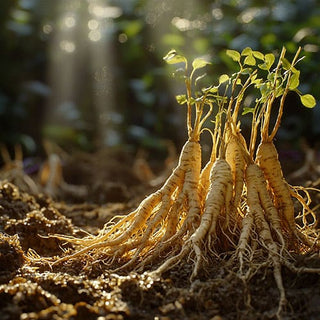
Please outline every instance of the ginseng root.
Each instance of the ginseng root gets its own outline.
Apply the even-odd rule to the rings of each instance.
[[[263,142],[258,146],[256,160],[263,172],[266,180],[267,181],[273,195],[274,203],[279,213],[280,222],[283,226],[284,229],[292,235],[292,240],[296,239],[308,246],[315,246],[320,247],[320,243],[313,239],[309,238],[304,234],[299,231],[295,219],[295,210],[292,195],[292,191],[283,174],[280,162],[278,158],[278,153],[273,143],[274,142]],[[296,198],[305,206],[305,203],[300,201],[299,197]]]
[[[200,218],[200,204],[198,192],[198,185],[200,176],[201,152],[200,143],[188,140],[182,150],[178,165],[171,175],[164,184],[162,188],[147,197],[133,213],[129,214],[129,219],[126,215],[118,222],[108,228],[104,228],[97,236],[80,239],[55,235],[56,238],[73,243],[82,248],[73,254],[61,258],[54,262],[54,265],[76,257],[89,251],[98,249],[104,251],[105,255],[112,254],[113,259],[122,258],[122,253],[129,250],[131,255],[127,253],[127,257],[132,263],[138,258],[141,251],[145,251],[154,250],[155,245],[159,243],[168,234],[175,233],[170,228],[177,228],[176,223],[170,222],[175,219],[169,212],[174,202],[177,201],[181,191],[185,195],[183,204],[186,209],[185,220],[193,223]],[[178,216],[184,216],[183,212],[173,212]],[[167,225],[169,228],[163,228]]]

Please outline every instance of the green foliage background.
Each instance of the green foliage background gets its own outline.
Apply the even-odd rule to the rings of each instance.
[[[104,126],[111,126],[118,136],[113,144],[142,146],[157,149],[162,148],[164,139],[171,139],[180,144],[185,138],[184,108],[176,105],[174,95],[182,93],[183,85],[170,77],[171,68],[165,65],[162,58],[170,49],[175,48],[191,59],[201,55],[213,62],[207,69],[209,79],[216,82],[219,75],[233,70],[234,64],[225,54],[226,49],[241,50],[248,46],[263,52],[279,52],[284,45],[291,56],[301,45],[305,58],[300,65],[302,86],[301,91],[311,93],[319,102],[320,74],[320,7],[317,0],[273,0],[269,1],[253,0],[221,0],[217,1],[199,0],[104,0],[71,0],[67,1],[33,0],[2,0],[0,6],[0,141],[8,145],[22,143],[28,154],[40,152],[43,136],[51,138],[65,146],[75,146],[91,150],[106,144],[101,135]],[[113,115],[103,122],[94,106],[95,95],[101,94],[97,88],[97,72],[103,75],[107,72],[104,65],[96,65],[95,71],[88,67],[93,62],[83,56],[76,73],[83,78],[79,94],[64,111],[64,120],[60,123],[47,121],[48,108],[58,108],[61,101],[50,100],[52,95],[48,73],[51,57],[49,49],[55,34],[59,28],[59,18],[66,10],[77,12],[76,19],[80,20],[82,31],[87,27],[87,13],[90,3],[119,9],[120,14],[108,20],[101,41],[108,43],[108,48],[113,56],[112,82],[110,86],[113,98],[112,105],[107,107]],[[293,141],[302,134],[309,135],[317,132],[318,107],[312,110],[303,110],[299,100],[293,96],[288,101],[287,114],[280,137]],[[87,43],[83,32],[77,42]],[[45,26],[50,28],[50,32],[46,31]],[[105,98],[108,105],[108,94]]]

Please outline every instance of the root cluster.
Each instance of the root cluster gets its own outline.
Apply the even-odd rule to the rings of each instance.
[[[98,235],[79,239],[60,235],[55,235],[60,239],[73,243],[76,247],[75,252],[53,260],[53,266],[88,253],[94,255],[102,252],[111,268],[127,270],[148,271],[158,275],[187,259],[193,263],[192,281],[213,259],[230,259],[237,267],[239,277],[245,281],[249,280],[253,272],[253,259],[257,252],[263,252],[265,259],[263,263],[273,269],[275,281],[280,293],[278,316],[286,301],[285,292],[280,269],[285,266],[297,272],[320,272],[316,269],[295,267],[291,253],[319,252],[320,243],[319,234],[313,227],[315,223],[315,215],[310,207],[307,190],[290,186],[284,178],[273,139],[280,124],[285,97],[293,87],[291,80],[295,73],[296,55],[291,64],[291,69],[283,65],[285,50],[283,50],[276,68],[262,69],[267,72],[267,91],[261,91],[261,81],[257,79],[258,68],[252,67],[250,72],[244,72],[245,66],[241,59],[254,55],[254,51],[247,50],[241,57],[230,53],[234,60],[239,62],[240,71],[232,76],[227,83],[220,83],[220,89],[224,86],[224,95],[217,95],[217,90],[210,88],[195,102],[191,98],[191,81],[186,81],[187,89],[187,121],[189,137],[181,152],[178,165],[160,189],[143,200],[137,209],[122,217],[117,217],[103,228]],[[253,108],[251,141],[247,144],[241,133],[241,124],[237,117],[248,88],[258,90],[255,108]],[[212,132],[213,147],[209,162],[201,169],[201,157],[200,136],[204,122],[212,113],[215,105],[217,109]],[[275,98],[280,98],[278,117],[270,133],[270,117]],[[265,59],[264,64],[270,62],[269,57],[256,54],[256,58]],[[300,212],[295,212],[295,202],[300,205]],[[256,142],[260,133],[259,147]],[[209,106],[209,110],[205,112],[205,106]]]

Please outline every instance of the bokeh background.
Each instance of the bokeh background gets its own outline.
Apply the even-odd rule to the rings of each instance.
[[[300,45],[305,59],[298,65],[302,73],[300,91],[313,94],[319,104],[320,90],[320,5],[318,0],[221,0],[215,1],[199,0],[0,0],[0,142],[11,148],[16,144],[22,144],[26,156],[43,153],[43,140],[53,141],[66,150],[77,149],[92,151],[102,147],[144,148],[155,152],[165,147],[164,141],[170,139],[179,146],[186,138],[184,113],[185,109],[175,103],[175,95],[181,93],[183,86],[171,77],[172,67],[166,66],[162,58],[172,48],[178,50],[190,59],[203,55],[213,63],[208,70],[208,77],[215,81],[220,74],[232,71],[234,64],[224,55],[227,48],[241,50],[248,46],[263,52],[279,52],[284,45],[287,49],[288,57],[293,56]],[[311,110],[302,107],[298,98],[293,94],[288,100],[285,117],[277,139],[289,143],[292,148],[299,148],[300,137],[307,137],[313,143],[319,138],[320,126],[318,106]]]

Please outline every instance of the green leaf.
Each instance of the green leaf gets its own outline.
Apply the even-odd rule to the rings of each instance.
[[[251,83],[254,83],[257,78],[257,74],[253,74],[255,75],[251,76]]]
[[[271,72],[273,73],[269,73],[267,77],[267,78],[269,81],[269,82],[273,83],[275,80],[275,72]]]
[[[252,73],[252,68],[244,68],[243,70],[242,68],[241,74],[247,75]]]
[[[218,87],[214,87],[213,85],[210,86],[205,88],[201,88],[201,91],[205,94],[209,93],[210,92],[216,92],[218,91]]]
[[[243,56],[253,55],[252,54],[252,49],[250,47],[246,47],[245,50],[244,48],[241,54]]]
[[[252,56],[254,55],[249,55],[245,58],[244,63],[245,65],[249,65],[254,66],[256,63],[256,61],[254,57]]]
[[[264,97],[270,92],[269,86],[265,83],[264,83],[259,87],[261,94],[261,96]]]
[[[214,93],[218,92],[218,88],[220,87],[216,86],[213,86],[215,87],[211,87],[209,90],[210,93]]]
[[[294,67],[294,66],[291,66],[291,71],[294,73],[301,72]]]
[[[292,74],[292,77],[291,75],[290,80],[289,89],[292,90],[296,89],[299,85],[299,83],[300,71],[297,72]]]
[[[294,73],[298,73],[300,71],[296,69],[286,58],[282,58],[281,63],[282,61],[282,65],[285,70],[290,70]]]
[[[276,97],[279,97],[283,95],[285,89],[281,87],[277,89],[276,93]]]
[[[176,50],[172,50],[168,52],[168,54],[162,59],[164,60],[169,64],[185,63],[185,65],[187,61],[185,57],[181,55],[177,54]]]
[[[282,58],[281,60],[283,68],[286,70],[290,70],[291,66],[291,64],[286,58]]]
[[[252,83],[256,85],[254,86],[258,88],[262,83],[264,81],[260,78],[256,78],[258,79],[254,79],[253,78]]]
[[[222,74],[219,78],[219,84],[221,84],[229,80],[229,76],[226,74]]]
[[[192,66],[194,70],[195,70],[205,67],[206,65],[211,64],[211,63],[202,58],[197,58],[192,62]]]
[[[201,89],[201,90],[204,94],[209,93],[212,88],[212,86],[208,86],[210,87],[202,88]]]
[[[245,115],[250,113],[254,113],[255,108],[251,107],[244,107],[243,110],[242,115]]]
[[[181,94],[183,95],[177,95],[176,97],[176,101],[180,104],[182,105],[186,103],[187,102],[187,98],[185,94]]]
[[[263,64],[258,64],[258,67],[263,70],[269,70],[270,67],[268,67],[267,63],[261,63]]]
[[[310,94],[304,94],[306,95],[301,95],[300,98],[301,101],[304,106],[308,108],[312,108],[316,105],[316,101],[314,97]]]
[[[241,57],[239,52],[235,50],[230,50],[230,49],[226,51],[226,54],[230,57],[235,61],[238,62],[240,61],[240,57]]]
[[[265,61],[267,69],[268,70],[270,69],[273,64],[275,60],[275,58],[274,54],[270,53],[268,54],[266,54],[265,57]]]
[[[190,97],[188,101],[187,100],[188,104],[192,105],[195,104],[196,101],[197,100],[192,97]]]
[[[264,60],[265,57],[264,54],[258,51],[254,51],[252,52],[254,57],[261,60]]]

